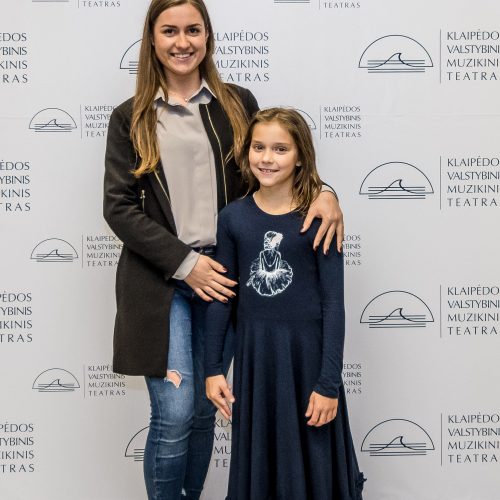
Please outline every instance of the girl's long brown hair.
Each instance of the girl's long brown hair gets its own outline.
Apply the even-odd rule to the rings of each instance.
[[[247,194],[258,188],[258,181],[251,171],[249,163],[249,153],[252,141],[253,131],[256,125],[266,123],[275,122],[282,126],[291,136],[297,148],[299,166],[296,166],[292,190],[293,202],[300,213],[306,214],[311,204],[321,192],[322,182],[317,171],[315,153],[311,131],[305,120],[297,110],[285,108],[270,108],[257,112],[251,121],[243,143],[241,154],[241,169],[243,177],[249,186]]]
[[[156,56],[153,44],[154,26],[161,13],[168,8],[185,4],[190,4],[198,10],[204,22],[208,36],[206,55],[199,67],[201,77],[205,79],[228,117],[233,130],[234,137],[232,153],[238,158],[240,153],[249,119],[236,90],[222,81],[213,60],[215,41],[212,27],[208,12],[203,0],[152,0],[144,23],[143,36],[140,51],[136,90],[134,100],[130,134],[132,142],[140,160],[134,172],[135,177],[154,171],[160,159],[160,154],[156,134],[157,114],[153,104],[155,96],[160,87],[168,97],[168,83],[162,65]]]

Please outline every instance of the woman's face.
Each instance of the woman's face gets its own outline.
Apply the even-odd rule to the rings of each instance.
[[[163,66],[167,79],[178,78],[184,79],[194,75],[198,76],[198,67],[206,55],[206,44],[208,36],[202,16],[192,4],[183,4],[165,9],[156,20],[153,31],[153,43],[156,55]]]

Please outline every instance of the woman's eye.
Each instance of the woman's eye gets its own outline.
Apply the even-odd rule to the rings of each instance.
[[[200,29],[195,27],[191,28],[189,30],[190,35],[191,34],[198,34],[200,33]]]
[[[175,31],[173,28],[167,28],[162,32],[166,35],[173,35]]]

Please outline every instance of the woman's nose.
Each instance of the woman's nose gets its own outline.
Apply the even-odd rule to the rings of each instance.
[[[189,47],[189,42],[186,35],[185,34],[181,32],[177,37],[176,40],[176,46],[179,48],[185,48]]]

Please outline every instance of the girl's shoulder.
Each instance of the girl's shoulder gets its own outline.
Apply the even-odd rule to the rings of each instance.
[[[251,206],[249,197],[250,195],[237,199],[233,201],[223,208],[219,214],[219,220],[229,222],[234,220],[237,221],[240,217],[244,216],[248,216]]]

